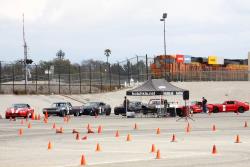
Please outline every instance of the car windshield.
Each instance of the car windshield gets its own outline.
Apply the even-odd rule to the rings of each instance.
[[[131,101],[129,104],[129,106],[136,106],[140,105],[140,103],[135,101]]]
[[[160,105],[160,100],[152,100],[152,102],[151,100],[149,104],[154,105]]]
[[[27,104],[13,104],[12,107],[15,108],[26,108],[27,106]]]
[[[100,103],[98,102],[89,102],[84,105],[86,106],[96,106]]]
[[[66,103],[53,103],[51,107],[53,108],[62,107],[66,106]]]

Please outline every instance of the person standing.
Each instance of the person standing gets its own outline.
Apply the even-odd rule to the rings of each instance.
[[[126,113],[128,110],[129,105],[129,101],[125,95],[124,99],[123,106],[125,110]]]
[[[202,98],[202,109],[204,113],[207,113],[207,106],[206,108],[207,101],[203,96]]]

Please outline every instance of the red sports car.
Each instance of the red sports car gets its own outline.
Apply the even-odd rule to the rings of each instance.
[[[22,103],[18,104],[14,104],[9,108],[6,110],[5,114],[5,118],[8,119],[12,117],[12,118],[19,117],[25,117],[23,118],[31,117],[34,112],[34,109],[29,106],[29,104],[25,104]]]
[[[208,104],[208,108],[211,110],[213,110],[211,111],[215,113],[222,112],[237,112],[242,113],[249,110],[249,104],[245,102],[242,102],[234,100],[231,100],[227,101],[223,102],[225,103],[219,104]]]
[[[198,101],[192,101],[190,105],[188,106],[189,108],[189,110],[191,114],[196,113],[202,113],[203,112],[202,107],[202,102]],[[207,110],[208,112],[212,112],[212,110],[210,106],[210,104],[207,105]],[[182,112],[183,111],[185,110],[185,106],[181,106],[180,108]]]

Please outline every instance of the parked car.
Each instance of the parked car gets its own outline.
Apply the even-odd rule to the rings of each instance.
[[[111,109],[110,105],[107,104],[103,102],[88,102],[88,103],[83,106],[82,105],[82,110],[81,114],[94,116],[97,115],[110,115],[111,113]]]
[[[139,113],[141,110],[142,112],[142,105],[144,105],[142,102],[138,101],[130,101],[129,105],[127,110],[130,111],[134,111],[132,112]],[[126,110],[124,106],[123,105],[122,103],[120,106],[116,106],[114,109],[114,114],[117,115],[121,115],[126,116]]]
[[[223,102],[225,103],[219,104],[208,104],[207,106],[209,109],[210,110],[215,113],[222,112],[237,112],[242,113],[249,110],[249,104],[245,102],[241,102],[236,100],[230,100],[228,101]]]
[[[143,115],[144,114],[146,115],[150,113],[151,114],[157,114],[158,109],[162,109],[166,106],[163,105],[167,103],[167,100],[161,99],[150,99],[148,103],[149,104],[143,105],[142,106]]]
[[[53,115],[63,116],[63,117],[67,115],[69,115],[80,116],[81,114],[81,107],[79,106],[73,107],[71,103],[69,102],[55,102],[57,103],[53,103],[50,108],[44,108],[43,110],[43,114],[48,114],[48,116]]]
[[[17,104],[13,104],[11,107],[7,108],[6,112],[5,113],[5,118],[8,119],[12,117],[12,118],[19,117],[25,117],[23,118],[31,117],[34,112],[34,109],[29,106],[31,105],[24,103],[19,103]]]

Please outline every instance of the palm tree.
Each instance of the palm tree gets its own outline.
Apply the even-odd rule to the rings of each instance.
[[[105,49],[104,52],[104,54],[107,58],[107,62],[108,64],[108,59],[111,54],[111,50],[109,49]]]
[[[65,56],[65,53],[61,50],[59,50],[56,54],[56,55],[59,60],[63,60]]]

